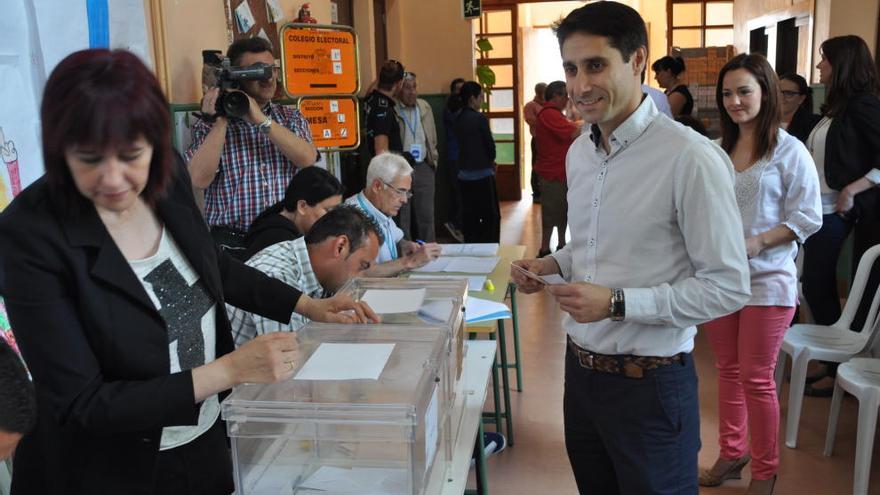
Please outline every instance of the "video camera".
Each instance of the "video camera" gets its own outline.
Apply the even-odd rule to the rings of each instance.
[[[228,58],[221,56],[221,52],[214,50],[204,50],[202,54],[205,67],[203,71],[203,88],[220,87],[220,92],[215,107],[216,116],[223,116],[242,117],[248,113],[249,105],[248,96],[238,88],[240,81],[258,80],[263,81],[271,79],[274,75],[275,66],[269,64],[258,62],[247,67],[232,67]]]

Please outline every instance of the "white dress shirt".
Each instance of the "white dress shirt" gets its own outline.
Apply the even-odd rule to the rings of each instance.
[[[795,261],[798,250],[797,242],[803,243],[808,237],[818,231],[822,224],[822,204],[820,196],[820,183],[816,168],[808,150],[798,139],[779,129],[777,144],[770,157],[762,158],[742,172],[736,172],[736,198],[742,219],[745,238],[751,237],[783,224],[796,234],[797,240],[767,249],[749,260],[751,279],[751,298],[747,304],[755,306],[783,306],[794,307],[797,303],[797,272]]]
[[[593,142],[596,125],[575,140],[567,155],[569,217],[572,242],[553,255],[566,279],[572,283],[583,281],[624,289],[626,314],[623,322],[607,320],[586,324],[577,323],[566,313],[562,325],[577,344],[596,353],[666,356],[692,351],[696,325],[739,310],[749,298],[749,273],[739,213],[734,195],[732,166],[724,151],[704,137],[659,113],[651,98],[644,97],[638,109],[610,135],[610,155]]]
[[[346,199],[345,204],[353,205],[358,207],[372,218],[382,230],[384,237],[384,243],[380,246],[376,262],[377,264],[392,261],[399,258],[401,255],[398,251],[397,244],[403,239],[404,235],[403,231],[394,223],[393,218],[385,214],[373,205],[367,197],[361,192]]]

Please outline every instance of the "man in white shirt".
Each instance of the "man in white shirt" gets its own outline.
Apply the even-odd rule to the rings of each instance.
[[[412,168],[402,156],[391,152],[384,152],[373,157],[369,164],[366,179],[366,185],[363,191],[346,199],[344,203],[356,206],[369,215],[379,226],[385,239],[380,247],[376,262],[364,275],[372,277],[390,277],[423,266],[440,255],[441,249],[438,244],[413,242],[406,240],[402,231],[392,219],[412,196]]]
[[[566,446],[580,493],[665,494],[697,494],[697,455],[700,447],[697,381],[691,354],[696,325],[739,309],[749,298],[749,275],[741,224],[733,190],[732,166],[721,148],[660,115],[652,100],[641,92],[640,77],[648,55],[645,23],[634,9],[611,1],[592,3],[571,12],[557,27],[567,87],[588,128],[571,146],[566,161],[571,242],[562,250],[542,259],[520,260],[517,264],[537,274],[561,274],[569,283],[547,287],[566,314],[562,323],[568,334],[564,406]],[[538,292],[543,285],[512,271],[513,279],[524,293]]]
[[[377,224],[359,209],[349,206],[338,206],[328,212],[314,223],[304,237],[278,243],[261,250],[248,260],[247,264],[300,290],[303,294],[318,299],[337,291],[351,278],[369,268],[377,255],[379,246],[384,239]],[[267,333],[285,331],[294,332],[309,322],[308,318],[293,312],[289,323],[281,323],[227,304],[227,309],[236,347],[240,346],[260,335]]]

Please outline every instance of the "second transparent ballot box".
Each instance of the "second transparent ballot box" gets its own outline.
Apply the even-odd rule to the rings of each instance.
[[[448,335],[439,327],[410,331],[405,327],[379,324],[366,331],[361,326],[329,325],[307,325],[298,332],[299,355],[294,365],[294,378],[273,384],[244,384],[236,387],[220,406],[231,439],[236,487],[238,495],[289,494],[380,494],[421,495],[432,469],[445,470],[446,458],[441,452],[449,452],[448,416],[442,413],[449,392],[442,379],[448,356]]]

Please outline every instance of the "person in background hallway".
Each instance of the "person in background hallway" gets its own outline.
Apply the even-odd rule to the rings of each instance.
[[[359,208],[372,218],[381,229],[383,242],[379,249],[376,261],[364,275],[370,277],[390,277],[422,266],[439,257],[442,248],[436,243],[413,242],[405,239],[402,230],[394,223],[393,218],[404,204],[412,197],[411,187],[413,170],[405,158],[395,153],[385,152],[376,156],[370,161],[366,177],[366,186],[362,191],[346,199],[345,203]]]
[[[544,94],[547,84],[543,82],[535,84],[535,94],[532,100],[525,104],[523,112],[524,118],[528,126],[531,138],[530,142],[532,170],[530,180],[532,192],[533,203],[539,204],[541,200],[541,189],[540,178],[535,169],[537,157],[537,141],[535,137],[535,128],[537,116],[545,102]]]
[[[455,122],[455,131],[460,147],[460,161],[458,178],[462,196],[462,204],[465,215],[463,221],[465,243],[498,243],[500,239],[500,210],[495,181],[495,144],[489,126],[488,120],[480,111],[484,96],[480,85],[473,81],[467,81],[462,87],[460,94],[463,106]]]
[[[550,254],[550,240],[553,230],[557,229],[558,240],[557,251],[565,247],[568,207],[566,197],[567,191],[565,167],[566,154],[575,138],[580,135],[581,127],[565,118],[562,112],[569,100],[564,81],[553,81],[547,87],[544,94],[546,100],[536,119],[534,139],[538,142],[538,157],[535,167],[541,179],[542,200],[541,207],[541,244],[538,259]]]
[[[645,83],[645,72],[644,70],[641,76],[642,85],[641,85],[643,93],[644,93],[651,97],[657,107],[658,111],[673,119],[673,115],[671,111],[668,98],[664,92],[652,87]]]
[[[454,130],[454,121],[462,106],[459,94],[461,87],[466,81],[462,78],[455,78],[450,85],[450,90],[444,110],[443,119],[447,153],[446,154],[445,174],[449,187],[447,206],[448,206],[448,216],[444,226],[453,238],[460,243],[465,241],[461,230],[463,221],[462,217],[461,196],[457,177],[459,166],[459,146]]]
[[[244,253],[246,233],[254,219],[262,210],[280,200],[289,182],[299,169],[313,165],[319,155],[313,144],[308,122],[299,110],[271,102],[278,84],[277,67],[272,78],[264,81],[241,81],[241,89],[248,97],[250,104],[248,113],[240,118],[217,115],[215,106],[219,95],[219,88],[210,89],[202,99],[202,115],[192,127],[193,143],[185,153],[194,186],[205,190],[205,217],[216,243],[240,259]],[[261,37],[237,40],[229,46],[227,54],[232,66],[275,65],[271,44]]]
[[[226,431],[219,417],[219,394],[242,382],[273,382],[291,377],[298,354],[295,336],[288,334],[266,335],[235,351],[224,302],[287,322],[294,311],[314,319],[343,323],[376,318],[369,308],[346,297],[316,300],[239,262],[215,244],[194,199],[189,174],[171,146],[171,118],[159,82],[137,56],[127,51],[98,49],[75,52],[59,62],[46,82],[41,107],[42,141],[45,175],[25,189],[0,215],[0,259],[6,307],[24,359],[33,377],[38,406],[37,427],[23,439],[16,453],[13,495],[94,494],[230,494],[234,488]],[[353,308],[356,317],[337,313]]]
[[[872,246],[880,243],[880,163],[880,105],[877,68],[865,41],[856,36],[841,36],[828,39],[821,46],[821,59],[817,66],[821,83],[827,87],[827,98],[821,109],[823,117],[810,133],[806,143],[816,165],[821,183],[823,218],[822,229],[806,242],[802,280],[804,295],[817,325],[832,325],[841,315],[840,297],[837,289],[836,268],[844,241],[853,230],[854,234],[851,272],[853,276],[863,253]],[[837,364],[826,362],[826,368],[808,378],[807,395],[831,396]],[[872,297],[865,297],[856,313],[851,329],[860,331],[865,322]],[[875,266],[868,280],[866,294],[874,294],[880,283],[880,267]]]
[[[412,157],[412,199],[403,205],[399,214],[400,225],[405,234],[405,238],[430,242],[435,242],[434,216],[435,204],[435,173],[439,160],[437,145],[437,136],[432,108],[428,102],[418,97],[418,87],[416,73],[406,72],[398,96],[396,111],[403,147]]]
[[[37,412],[33,385],[30,381],[26,370],[18,354],[0,336],[0,462],[12,457],[17,445],[24,435],[30,432],[36,421]]]
[[[671,112],[673,117],[677,117],[681,115],[691,115],[693,111],[694,101],[692,96],[687,86],[679,79],[681,74],[685,71],[685,61],[680,57],[665,56],[653,63],[651,67],[655,74],[655,79],[660,87],[664,89],[668,99]]]
[[[325,169],[316,166],[307,168],[298,173],[289,183],[283,199],[265,210],[256,218],[247,234],[244,260],[248,259],[261,250],[276,243],[296,239],[307,233],[313,224],[330,209],[340,204],[342,200],[343,187],[337,178]]]
[[[789,133],[805,143],[810,133],[817,123],[821,120],[821,116],[813,113],[812,90],[803,77],[797,74],[787,74],[780,77],[779,89],[780,87],[782,113],[781,127]]]
[[[380,70],[376,87],[369,93],[365,101],[365,112],[367,116],[366,129],[366,135],[368,147],[371,157],[386,151],[403,154],[403,147],[398,120],[395,109],[394,95],[398,94],[402,86],[405,71],[403,65],[394,59],[384,62]]]
[[[721,146],[730,155],[735,171],[735,191],[742,222],[751,279],[751,298],[741,310],[706,323],[704,327],[715,356],[718,374],[719,430],[720,455],[712,467],[700,471],[701,486],[717,486],[729,479],[739,479],[741,470],[752,459],[752,475],[748,495],[770,495],[773,491],[779,467],[779,406],[774,379],[774,371],[783,336],[793,317],[798,298],[796,258],[799,245],[821,228],[822,218],[818,176],[808,151],[800,141],[780,128],[780,95],[776,73],[763,56],[742,54],[733,58],[720,71],[716,91],[722,131]]]
[[[644,21],[634,9],[615,1],[593,2],[574,10],[556,26],[568,93],[588,125],[571,146],[566,159],[571,240],[562,250],[540,259],[518,260],[515,264],[538,275],[559,274],[569,283],[546,287],[513,269],[510,273],[519,290],[529,294],[546,288],[565,313],[562,324],[567,334],[563,407],[566,448],[580,494],[658,495],[663,494],[697,495],[698,491],[699,410],[696,374],[692,354],[697,325],[737,310],[749,299],[749,274],[739,215],[734,194],[730,160],[718,146],[660,114],[652,100],[641,91],[641,76],[647,60],[647,33]]]

